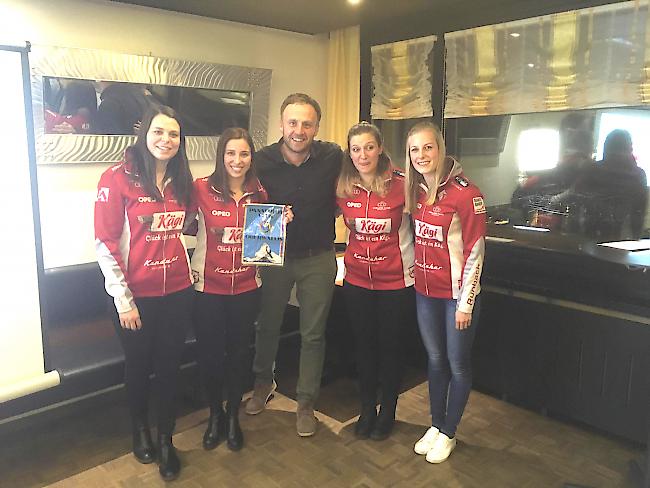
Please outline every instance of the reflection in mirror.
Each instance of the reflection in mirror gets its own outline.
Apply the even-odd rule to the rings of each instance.
[[[590,240],[601,242],[645,237],[649,236],[647,172],[650,168],[650,111],[646,107],[597,109],[568,112],[550,112],[474,118],[445,119],[447,152],[460,160],[466,173],[483,191],[488,209],[491,233],[504,236],[513,226],[549,231],[551,235],[565,237],[575,242]]]
[[[244,92],[174,86],[74,79],[54,77],[43,77],[43,89],[45,133],[53,134],[135,135],[138,128],[142,115],[147,108],[153,105],[167,105],[173,107],[182,117],[187,136],[218,136],[225,128],[236,126],[250,129],[250,93]]]

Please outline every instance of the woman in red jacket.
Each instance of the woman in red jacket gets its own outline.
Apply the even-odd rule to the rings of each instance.
[[[124,161],[104,172],[100,178],[95,208],[96,249],[99,264],[105,277],[106,291],[113,297],[116,309],[114,320],[125,354],[126,369],[125,380],[133,428],[133,453],[140,463],[152,463],[156,457],[148,425],[148,397],[150,372],[154,373],[153,389],[157,414],[159,471],[164,480],[176,479],[180,471],[180,463],[172,443],[172,437],[175,421],[175,401],[181,358],[191,314],[192,284],[189,262],[182,233],[187,212],[192,206],[192,178],[185,152],[185,141],[178,117],[172,108],[159,106],[145,114],[135,145],[126,150]]]
[[[245,129],[229,128],[222,133],[218,141],[215,170],[210,176],[197,179],[194,184],[198,208],[198,227],[196,248],[191,260],[196,292],[194,319],[202,375],[209,402],[210,414],[207,428],[203,437],[203,447],[207,450],[214,449],[225,437],[229,449],[236,451],[243,447],[243,435],[239,424],[238,413],[250,366],[249,361],[249,348],[260,303],[260,281],[255,266],[242,266],[242,230],[244,222],[244,206],[249,203],[265,203],[268,197],[256,176],[252,166],[254,151],[253,139]],[[226,412],[222,408],[222,392],[225,385],[227,393]]]
[[[348,147],[344,157],[337,188],[337,202],[350,233],[344,260],[346,272],[343,290],[350,320],[356,336],[361,412],[355,427],[355,435],[360,438],[386,439],[392,431],[403,366],[404,318],[413,307],[413,240],[409,218],[404,212],[404,176],[392,167],[389,157],[383,150],[382,136],[376,126],[362,121],[348,131]],[[381,405],[378,416],[376,408],[378,393]]]
[[[415,229],[415,281],[418,322],[422,339],[428,355],[428,369],[429,391],[432,425],[414,447],[415,453],[425,455],[428,462],[439,463],[447,459],[456,444],[455,434],[470,393],[472,379],[471,350],[478,321],[480,282],[484,254],[485,216],[486,210],[480,190],[465,177],[458,162],[445,156],[444,140],[438,128],[430,123],[419,123],[410,130],[406,143],[407,178],[407,207],[411,214]]]

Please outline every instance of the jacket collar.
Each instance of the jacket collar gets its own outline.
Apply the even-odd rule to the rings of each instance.
[[[256,193],[261,193],[263,190],[263,188],[258,178],[248,183],[243,193],[242,198],[252,195]],[[225,197],[232,198],[230,194],[225,195],[213,185],[210,183],[210,189],[214,192],[220,195]]]
[[[447,184],[450,180],[452,178],[456,177],[462,173],[462,167],[458,161],[452,157],[447,156],[444,161],[447,166],[451,163],[451,168],[446,177],[442,179],[438,186],[439,189]],[[427,193],[429,189],[425,182],[421,182],[418,186]]]

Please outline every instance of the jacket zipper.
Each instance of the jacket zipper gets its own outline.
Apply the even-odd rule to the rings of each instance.
[[[165,263],[166,254],[167,231],[165,227],[164,231],[163,248],[163,263]],[[163,296],[166,295],[166,277],[167,265],[163,264]],[[166,202],[164,192],[166,185],[165,183],[161,192],[161,195],[163,199],[163,209],[164,213],[167,213]]]
[[[422,246],[423,271],[425,286],[425,294],[429,297],[428,280],[428,275],[426,265],[427,265],[426,258],[426,246]],[[425,223],[425,218],[426,204],[422,204],[422,211],[421,218],[423,223]]]
[[[367,241],[366,250],[368,262],[368,272],[370,283],[370,289],[374,289],[374,285],[373,281],[370,256],[370,248],[369,241]],[[369,208],[371,193],[369,190],[364,189],[367,195],[365,212],[366,224],[368,219],[369,212]]]

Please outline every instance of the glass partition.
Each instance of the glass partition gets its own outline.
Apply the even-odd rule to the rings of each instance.
[[[551,112],[483,117],[446,119],[446,141],[449,154],[459,158],[467,176],[482,189],[488,208],[490,233],[496,236],[510,236],[513,230],[521,230],[526,236],[526,240],[548,242],[547,233],[554,236],[552,242],[606,241],[632,239],[649,236],[647,172],[650,168],[650,110],[646,107],[608,108],[564,112]]]

